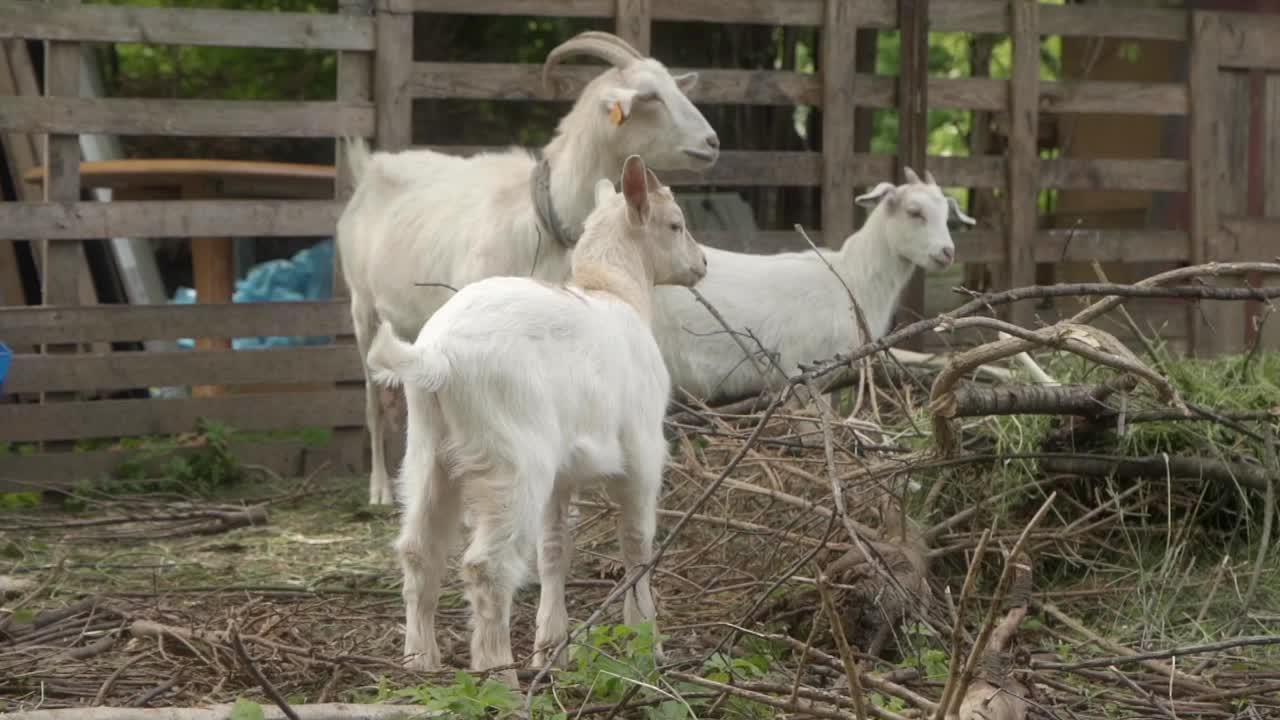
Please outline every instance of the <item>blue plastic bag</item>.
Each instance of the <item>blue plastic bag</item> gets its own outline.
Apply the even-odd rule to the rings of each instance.
[[[267,261],[251,268],[244,279],[237,281],[232,299],[233,303],[272,302],[288,302],[329,299],[332,295],[332,282],[334,251],[333,239],[329,238],[295,254],[292,258]],[[232,347],[237,350],[287,346],[328,344],[329,338],[322,336],[264,336],[232,339]],[[194,304],[197,300],[196,293],[192,288],[179,287],[171,301],[176,304]],[[185,338],[178,341],[179,348],[189,349],[194,347],[194,340]]]
[[[0,342],[0,394],[3,394],[4,385],[12,359],[12,351],[2,342]]]

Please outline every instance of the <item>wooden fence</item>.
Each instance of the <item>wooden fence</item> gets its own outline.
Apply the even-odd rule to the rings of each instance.
[[[1026,0],[381,0],[375,9],[357,0],[335,15],[165,9],[0,0],[0,37],[47,40],[46,96],[0,98],[0,132],[47,134],[45,203],[0,203],[0,240],[41,239],[46,307],[0,309],[0,339],[21,349],[103,341],[262,335],[347,335],[350,327],[340,277],[334,302],[233,305],[76,307],[75,242],[90,237],[330,235],[348,189],[340,178],[331,201],[248,201],[80,202],[76,133],[303,137],[374,136],[380,149],[408,148],[414,98],[569,100],[601,68],[565,65],[558,95],[542,90],[536,64],[413,62],[413,13],[615,18],[616,33],[647,52],[654,21],[817,27],[820,35],[817,73],[705,68],[691,98],[699,104],[808,105],[821,111],[821,152],[727,150],[708,174],[669,173],[673,185],[813,187],[821,190],[821,239],[835,245],[854,228],[854,192],[901,173],[902,164],[931,170],[943,185],[997,190],[1003,206],[996,219],[957,236],[959,262],[993,264],[999,286],[1032,284],[1037,262],[1179,263],[1273,257],[1275,221],[1254,204],[1239,213],[1222,197],[1234,171],[1219,150],[1226,140],[1216,91],[1225,72],[1280,73],[1280,17],[1086,5],[1042,5]],[[358,357],[349,343],[276,350],[19,354],[6,393],[41,394],[44,402],[0,404],[0,443],[35,443],[187,432],[204,416],[246,431],[322,426],[340,430],[324,449],[282,444],[245,445],[242,457],[293,473],[322,456],[349,470],[363,467],[363,406]],[[336,102],[245,102],[77,97],[78,42],[141,42],[166,44],[326,49],[340,52]],[[1190,160],[1041,158],[1036,145],[1041,116],[1085,113],[1189,117]],[[1043,36],[1157,39],[1186,44],[1191,58],[1188,82],[1041,82],[1040,41]],[[1127,230],[1041,228],[1036,196],[1046,188],[1190,193],[1193,214],[1189,229]],[[984,33],[1013,38],[1011,78],[927,76],[928,32]],[[1215,303],[1198,312],[1185,305],[1144,306],[1182,346],[1201,352],[1239,349],[1250,337],[1249,317],[1239,304]],[[929,108],[955,108],[1005,116],[1008,148],[1002,155],[926,156],[925,113]],[[122,451],[69,452],[56,446],[34,454],[0,452],[0,489],[95,476],[119,463]],[[323,389],[180,399],[77,400],[64,394],[145,385],[320,383]],[[903,72],[897,78],[859,72],[855,66],[855,30],[902,30]],[[893,156],[854,151],[857,109],[897,109],[900,119],[899,152]],[[1280,177],[1280,132],[1266,137],[1269,163],[1257,183]],[[793,246],[792,231],[765,231],[766,240]],[[1280,86],[1266,78],[1269,102],[1280,106]],[[1018,310],[1014,320],[1032,322],[1030,306]],[[907,304],[919,306],[918,289]]]

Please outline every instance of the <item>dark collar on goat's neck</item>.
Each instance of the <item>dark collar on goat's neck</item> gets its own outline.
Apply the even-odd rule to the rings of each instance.
[[[532,172],[530,185],[533,204],[539,221],[562,246],[571,250],[579,239],[581,234],[580,230],[564,226],[554,206],[551,195],[551,169],[548,160],[539,149],[536,154],[538,161]]]

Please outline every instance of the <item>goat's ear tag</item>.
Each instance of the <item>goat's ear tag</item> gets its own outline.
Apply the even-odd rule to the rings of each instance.
[[[616,126],[620,126],[624,122],[625,118],[622,107],[621,102],[615,101],[612,105],[609,117],[611,123]]]

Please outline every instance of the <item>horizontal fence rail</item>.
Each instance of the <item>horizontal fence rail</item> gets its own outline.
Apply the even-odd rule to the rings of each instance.
[[[373,18],[351,15],[331,15],[311,13],[237,11],[190,8],[160,8],[96,5],[82,5],[74,7],[52,7],[38,0],[0,0],[0,39],[40,39],[62,41],[141,43],[229,47],[362,51],[371,51],[375,49]]]
[[[837,247],[852,230],[854,191],[899,175],[900,157],[854,150],[855,109],[904,113],[914,92],[926,97],[926,108],[982,112],[1000,120],[1009,147],[971,156],[936,156],[904,149],[901,162],[922,161],[944,186],[998,191],[1003,205],[977,228],[954,231],[958,261],[1007,268],[1020,285],[1034,277],[1035,263],[1162,263],[1271,258],[1280,221],[1241,214],[1208,192],[1223,181],[1198,164],[1220,147],[1207,141],[1217,115],[1213,83],[1222,69],[1280,72],[1280,17],[1252,14],[1088,5],[1015,5],[1023,0],[929,0],[926,32],[1007,35],[1014,44],[1012,77],[896,77],[856,71],[854,57],[856,29],[899,30],[897,0],[377,0],[333,14],[79,5],[0,0],[0,39],[48,40],[53,80],[47,95],[0,96],[0,132],[49,136],[49,202],[0,203],[0,241],[44,241],[61,268],[75,240],[108,237],[207,238],[333,235],[350,187],[337,171],[331,199],[254,199],[79,202],[72,159],[78,134],[302,138],[366,137],[385,150],[412,146],[412,100],[570,102],[605,68],[597,63],[558,66],[552,88],[543,87],[540,64],[414,61],[411,50],[414,13],[596,18],[616,21],[617,33],[644,51],[666,23],[724,23],[817,28],[820,50],[817,73],[767,69],[671,68],[701,74],[690,96],[699,105],[810,107],[822,112],[822,147],[819,151],[726,149],[710,171],[662,173],[674,186],[730,188],[819,187],[824,228],[806,228],[816,241]],[[0,405],[0,443],[41,445],[34,454],[0,453],[0,490],[106,475],[131,453],[118,448],[67,453],[58,441],[109,443],[116,438],[193,432],[204,418],[247,432],[323,428],[348,431],[329,446],[236,441],[237,456],[292,474],[327,459],[350,471],[362,466],[364,412],[363,370],[350,336],[350,307],[343,297],[321,302],[77,307],[65,281],[46,307],[0,309],[0,338],[17,351],[5,391],[13,402]],[[75,43],[137,43],[336,52],[340,61],[335,101],[248,101],[78,97],[68,80]],[[1188,118],[1194,139],[1191,159],[1040,157],[1036,127],[1050,118],[1105,114]],[[1039,80],[1039,42],[1044,36],[1169,41],[1189,50],[1194,81]],[[1183,193],[1194,208],[1189,229],[1050,228],[1037,213],[1036,193],[1041,190]],[[214,339],[280,336],[336,338],[331,344],[260,349],[114,350],[103,344],[178,339]],[[1192,344],[1213,344],[1211,332],[1199,330],[1188,302],[1127,302],[1143,327]],[[123,390],[222,385],[229,395],[172,399],[119,397]],[[793,229],[755,231],[752,247],[803,250],[809,246]],[[41,354],[42,346],[97,343],[92,352]],[[423,146],[462,156],[497,147],[432,144]],[[697,239],[732,248],[734,236],[708,231]],[[1038,309],[1036,321],[1051,321],[1060,309]],[[822,43],[834,31],[842,43]]]

